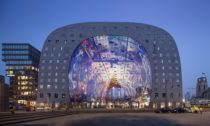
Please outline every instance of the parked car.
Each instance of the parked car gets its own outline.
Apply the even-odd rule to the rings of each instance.
[[[169,113],[170,111],[170,109],[166,107],[167,108],[160,108],[155,110],[155,113]]]

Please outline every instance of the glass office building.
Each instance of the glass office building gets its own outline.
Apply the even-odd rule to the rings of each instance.
[[[6,66],[6,75],[11,78],[10,79],[10,100],[12,100],[18,104],[22,105],[26,105],[35,106],[36,100],[37,87],[38,79],[38,71],[39,59],[41,54],[39,50],[27,43],[3,43],[2,46],[2,60],[5,62]]]

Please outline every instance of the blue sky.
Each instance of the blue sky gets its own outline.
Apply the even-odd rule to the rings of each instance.
[[[210,4],[210,0],[135,0],[0,0],[0,42],[29,42],[41,51],[44,41],[50,32],[59,27],[66,25],[81,22],[102,21],[139,22],[154,25],[162,28],[168,31],[175,39],[180,53],[182,68],[184,92],[191,90],[188,88],[194,88],[196,83],[196,78],[200,76],[203,71],[210,80]],[[0,73],[5,75],[4,67],[4,63],[0,61]]]

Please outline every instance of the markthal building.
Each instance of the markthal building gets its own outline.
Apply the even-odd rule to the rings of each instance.
[[[139,109],[146,108],[177,107],[182,105],[182,79],[179,53],[175,42],[169,33],[162,29],[151,25],[137,23],[115,22],[91,22],[89,23],[81,23],[65,26],[57,29],[51,33],[49,35],[45,41],[42,51],[39,68],[39,80],[37,100],[37,109],[48,108],[56,109],[69,108],[76,109],[80,108],[83,109],[104,108],[108,109],[123,108],[121,109],[134,108]]]

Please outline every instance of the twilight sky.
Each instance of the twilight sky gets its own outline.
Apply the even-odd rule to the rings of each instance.
[[[162,28],[169,32],[175,39],[180,53],[182,69],[184,91],[194,91],[189,88],[194,88],[196,84],[196,78],[200,76],[203,71],[210,80],[210,5],[210,0],[136,0],[0,0],[0,43],[5,42],[28,42],[40,50],[42,49],[43,43],[50,32],[59,27],[66,25],[80,22],[103,21],[130,22],[144,23],[154,25]],[[0,74],[5,74],[5,64],[0,60]]]

